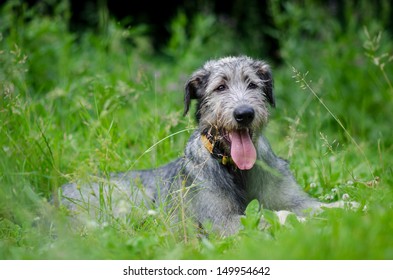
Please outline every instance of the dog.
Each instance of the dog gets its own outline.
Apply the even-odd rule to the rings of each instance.
[[[273,91],[273,79],[270,67],[267,63],[244,56],[223,58],[206,62],[203,67],[194,72],[186,83],[184,99],[184,116],[188,113],[192,100],[196,100],[196,119],[198,126],[189,139],[182,157],[156,169],[125,172],[111,175],[109,180],[104,180],[100,183],[82,184],[74,183],[66,185],[62,188],[63,203],[72,211],[81,211],[95,212],[94,216],[100,215],[103,206],[111,208],[115,216],[132,210],[134,206],[143,204],[152,209],[163,203],[169,208],[177,208],[176,204],[183,204],[187,214],[201,226],[209,223],[212,230],[224,235],[231,235],[239,231],[241,224],[240,220],[249,202],[257,198],[263,208],[275,211],[283,224],[287,215],[293,213],[300,217],[304,217],[307,211],[320,211],[321,207],[332,207],[343,206],[338,203],[334,204],[324,204],[306,194],[297,183],[290,171],[288,162],[274,154],[267,139],[261,134],[269,121],[269,107],[275,107],[275,99]],[[266,223],[261,218],[261,225]]]

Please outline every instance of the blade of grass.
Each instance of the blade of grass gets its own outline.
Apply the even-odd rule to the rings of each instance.
[[[296,81],[298,83],[300,83],[300,87],[304,90],[307,90],[312,93],[312,94],[325,109],[333,118],[339,125],[343,130],[345,134],[348,138],[353,144],[359,152],[363,158],[367,165],[370,173],[373,179],[374,182],[376,178],[373,172],[372,167],[364,152],[359,145],[346,128],[336,115],[334,114],[326,104],[319,96],[311,86],[309,82],[305,79],[308,73],[307,71],[304,75],[298,70],[294,67],[292,65],[293,72],[295,73],[293,77]]]

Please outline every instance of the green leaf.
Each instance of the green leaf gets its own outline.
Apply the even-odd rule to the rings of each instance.
[[[260,210],[260,205],[258,201],[259,200],[253,199],[248,205],[245,211],[245,216],[241,218],[241,222],[245,229],[257,229],[259,224],[260,220],[262,214]]]

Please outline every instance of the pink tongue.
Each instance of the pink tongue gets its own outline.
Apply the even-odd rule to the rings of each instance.
[[[256,161],[256,151],[251,139],[247,130],[236,130],[238,131],[233,131],[229,133],[229,137],[231,142],[231,156],[233,160],[239,169],[243,170],[247,170],[252,168]]]

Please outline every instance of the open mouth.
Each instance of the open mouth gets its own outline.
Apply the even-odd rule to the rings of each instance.
[[[227,133],[224,137],[230,144],[230,151],[232,159],[236,165],[240,170],[247,170],[251,169],[254,165],[256,161],[257,156],[255,147],[252,141],[252,132],[248,129],[237,129],[239,130],[234,130]]]

